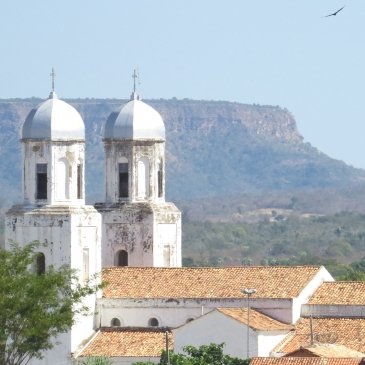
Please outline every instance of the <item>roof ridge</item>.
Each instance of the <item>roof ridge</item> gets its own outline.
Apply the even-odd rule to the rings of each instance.
[[[99,331],[97,332],[129,332],[127,331],[134,332],[172,332],[170,327],[141,327],[135,326],[115,327],[110,327],[104,326],[106,327],[100,327]]]
[[[278,320],[260,311],[255,308],[250,307],[250,311],[252,315],[252,319],[249,324],[246,316],[242,317],[239,315],[248,313],[248,307],[220,307],[215,309],[224,315],[225,315],[241,323],[248,325],[252,328],[259,330],[262,330],[265,326],[261,321],[265,321],[268,330],[270,325],[276,327],[276,329],[286,329],[290,330],[294,327],[292,325]],[[233,315],[237,312],[238,316]]]
[[[319,265],[297,265],[293,266],[287,265],[288,266],[282,265],[269,266],[265,265],[255,265],[251,266],[226,266],[216,267],[212,266],[208,267],[207,266],[193,267],[163,267],[141,266],[107,266],[102,269],[108,269],[131,270],[140,269],[147,270],[152,269],[157,271],[160,270],[213,270],[234,269],[251,269],[255,268],[266,269],[276,269],[280,268],[289,269],[287,268],[294,269],[302,268],[309,269],[319,269],[323,266]]]

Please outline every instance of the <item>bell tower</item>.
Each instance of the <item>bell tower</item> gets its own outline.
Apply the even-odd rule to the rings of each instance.
[[[134,87],[131,100],[118,111],[111,113],[106,122],[104,134],[105,164],[105,202],[95,205],[103,217],[102,266],[142,266],[175,267],[181,266],[181,214],[174,204],[165,201],[165,125],[159,113],[140,99]]]
[[[70,105],[59,99],[54,90],[54,72],[51,73],[53,87],[48,99],[30,111],[23,125],[21,138],[23,163],[23,202],[12,207],[6,214],[6,248],[10,247],[11,241],[23,246],[35,240],[40,242],[35,269],[40,273],[46,271],[48,266],[52,265],[57,268],[65,264],[78,272],[80,283],[101,272],[101,217],[94,207],[85,205],[84,172],[85,150],[84,123],[79,113]],[[96,295],[90,295],[84,302],[90,309],[90,315],[78,319],[71,331],[60,335],[56,340],[61,343],[45,354],[46,363],[67,362],[71,353],[75,351],[80,344],[80,340],[92,334],[94,329],[94,312]]]
[[[48,100],[41,104],[37,109],[33,109],[27,117],[22,130],[22,146],[24,167],[23,172],[23,191],[24,203],[35,205],[58,205],[79,206],[85,204],[84,189],[84,164],[85,156],[83,122],[80,115],[69,105],[57,98],[56,92],[51,92]],[[46,117],[53,119],[51,124],[42,123]],[[70,130],[64,131],[68,126]]]

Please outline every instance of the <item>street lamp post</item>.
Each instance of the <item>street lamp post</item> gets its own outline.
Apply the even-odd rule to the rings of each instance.
[[[167,326],[164,330],[165,330],[165,352],[166,350],[165,359],[165,363],[168,365],[170,365],[170,361],[169,346],[169,330]]]
[[[247,358],[249,358],[249,344],[250,346],[249,338],[249,334],[250,316],[250,296],[255,293],[256,293],[256,289],[250,288],[246,288],[241,290],[241,293],[247,295]]]

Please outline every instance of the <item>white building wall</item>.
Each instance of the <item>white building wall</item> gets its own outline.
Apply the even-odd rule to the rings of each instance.
[[[134,308],[124,308],[116,307],[114,308],[109,308],[107,311],[103,310],[103,314],[101,320],[101,327],[109,327],[113,318],[118,318],[120,321],[122,326],[139,327],[147,327],[150,319],[155,317],[159,322],[159,327],[177,327],[182,325],[189,321],[189,320],[197,318],[201,316],[201,308],[166,308],[152,307],[140,308],[137,310]],[[206,313],[212,310],[210,308]]]
[[[225,343],[223,352],[231,356],[242,358],[246,358],[247,352],[247,326],[216,311],[214,311],[194,321],[173,330],[174,338],[174,352],[179,353],[183,352],[183,346],[192,345],[198,347],[202,345],[208,345],[215,342],[216,344]],[[250,356],[258,356],[258,334],[250,328],[249,330]]]
[[[96,207],[102,215],[103,223],[102,263],[103,267],[112,266],[117,265],[116,256],[118,251],[125,250],[128,252],[128,266],[132,266],[177,267],[181,267],[181,212],[171,203],[167,203],[153,204],[147,202],[143,203],[136,203],[122,204],[119,206],[109,206],[106,204],[97,204]],[[165,261],[165,250],[168,246],[169,259]]]
[[[79,279],[81,283],[93,278],[98,274],[100,282],[101,266],[101,215],[92,207],[88,206],[88,211],[83,214],[75,214],[71,216],[72,224],[73,227],[71,237],[71,267],[78,271],[79,275]],[[94,331],[94,316],[96,299],[101,293],[96,293],[85,298],[84,303],[89,309],[89,316],[78,316],[71,332],[71,352],[75,352],[78,347],[84,339],[89,337]]]
[[[130,205],[109,210],[100,209],[103,219],[103,233],[102,256],[102,267],[113,266],[117,265],[116,256],[118,251],[125,249],[128,253],[129,266],[153,266],[152,246],[153,244],[153,215],[149,207],[144,207],[140,205]]]
[[[181,246],[181,214],[172,203],[165,203],[163,207],[157,208],[155,213],[153,237],[154,240],[153,259],[155,267],[182,267]]]
[[[259,331],[249,328],[249,351],[247,351],[247,326],[217,311],[212,312],[174,330],[175,352],[182,352],[183,347],[187,345],[199,346],[214,343],[218,344],[225,343],[224,349],[224,353],[237,357],[242,358],[257,356],[269,356],[273,348],[285,337],[289,330],[281,331]]]
[[[250,307],[258,309],[263,313],[277,320],[285,323],[292,324],[293,312],[293,299],[273,299],[269,298],[265,299],[254,299],[250,298]],[[246,304],[243,305],[246,307]]]
[[[44,253],[47,266],[52,265],[58,268],[63,265],[67,265],[78,271],[80,283],[84,281],[84,274],[83,249],[88,248],[89,252],[88,277],[101,272],[101,216],[92,206],[76,207],[45,206],[37,209],[31,209],[24,206],[15,206],[6,215],[6,244],[8,249],[11,240],[23,245],[38,240],[42,244],[37,251]],[[48,365],[61,364],[68,364],[71,352],[75,351],[82,341],[94,332],[94,316],[95,304],[98,293],[85,299],[85,303],[90,309],[90,315],[77,318],[76,323],[69,333],[61,335],[57,340],[58,344],[55,349],[46,353],[45,358],[40,364]],[[39,364],[36,360],[33,364]]]
[[[285,337],[289,331],[290,330],[285,330],[287,331],[269,331],[271,332],[260,331],[258,337],[258,352],[257,356],[262,357],[269,357],[271,352]]]
[[[71,355],[69,346],[70,342],[70,333],[64,333],[58,335],[54,342],[57,343],[57,347],[56,354],[54,349],[49,350],[44,353],[44,357],[41,359],[33,359],[26,365],[74,365]]]
[[[101,298],[99,301],[100,311],[99,309],[101,326],[110,326],[112,318],[119,318],[123,326],[146,326],[148,319],[155,317],[159,320],[160,326],[177,327],[185,324],[189,318],[198,318],[216,308],[223,307],[241,308],[245,306],[245,302],[241,299],[207,299],[203,298],[191,299],[173,299],[175,298],[157,299],[140,298],[134,299],[115,299]],[[283,322],[290,323],[292,312],[292,301],[287,299],[275,299],[257,300],[251,300],[255,304],[251,306],[258,309],[263,313],[269,315],[274,314],[273,318]]]
[[[311,316],[326,317],[349,317],[347,318],[356,317],[365,317],[365,302],[364,305],[326,305],[306,304],[302,306],[301,311],[301,316],[308,316],[313,315]]]
[[[132,365],[138,362],[144,362],[142,363],[149,362],[159,364],[160,360],[160,356],[156,357],[129,357],[125,356],[127,357],[109,357],[108,360],[110,360],[113,365]],[[78,361],[82,362],[84,358],[80,357],[78,357],[76,361]]]
[[[295,323],[300,318],[302,305],[308,302],[309,299],[324,281],[334,281],[334,280],[330,273],[322,266],[319,271],[312,279],[302,291],[298,297],[293,299],[293,307],[292,318],[291,323]]]

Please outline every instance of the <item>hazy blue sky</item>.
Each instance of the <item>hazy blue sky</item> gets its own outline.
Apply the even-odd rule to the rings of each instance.
[[[308,142],[333,157],[341,159],[352,165],[365,168],[365,91],[365,0],[359,0],[219,0],[146,0],[142,1],[106,0],[64,0],[60,1],[30,0],[2,0],[0,4],[0,98],[23,97],[47,97],[50,90],[50,69],[54,65],[56,73],[56,90],[61,98],[82,97],[107,97],[128,98],[132,88],[132,70],[137,66],[141,76],[140,92],[144,98],[183,98],[224,100],[248,103],[279,105],[288,109],[296,118],[300,132]],[[323,17],[345,5],[344,9],[335,17]]]

